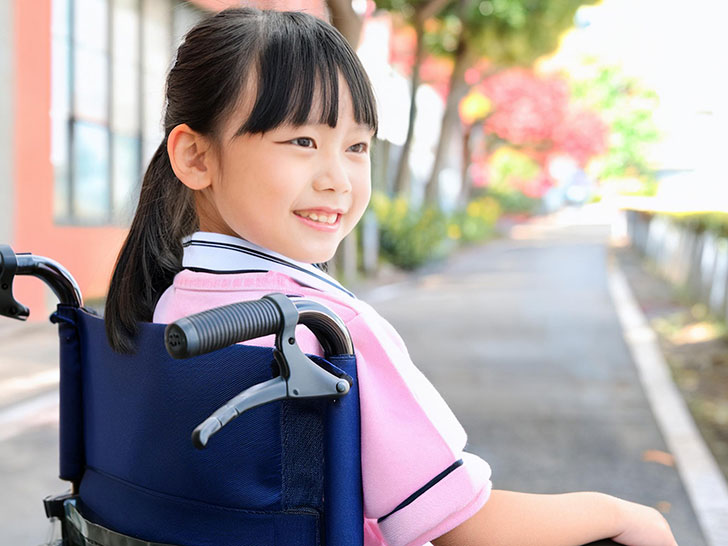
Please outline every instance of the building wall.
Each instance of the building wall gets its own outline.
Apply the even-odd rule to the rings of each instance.
[[[15,226],[12,239],[15,250],[48,256],[61,263],[74,275],[86,297],[99,297],[104,295],[117,253],[126,231],[117,227],[102,227],[58,226],[53,221],[54,176],[50,159],[51,39],[51,0],[15,0],[13,17],[15,33],[16,69],[15,74],[15,121],[13,135],[15,146],[15,190],[14,194]],[[31,308],[31,318],[45,319],[49,301],[48,291],[41,288],[35,279],[18,279],[14,290],[17,299]]]
[[[117,255],[127,230],[117,226],[87,226],[59,225],[54,222],[53,200],[54,192],[54,175],[51,157],[51,0],[0,0],[0,75],[15,85],[0,87],[0,242],[9,242],[17,252],[28,252],[49,257],[64,265],[75,277],[86,300],[104,297]],[[44,320],[55,304],[52,294],[36,279],[18,278],[13,289],[16,298],[31,309],[31,320]],[[265,8],[304,10],[325,18],[325,0],[252,0],[249,5]],[[238,0],[194,0],[194,4],[210,11],[216,11],[228,6],[242,5]]]
[[[12,133],[14,116],[13,111],[13,87],[9,85],[0,85],[0,243],[9,243],[13,237],[14,208],[13,165]],[[14,77],[14,66],[12,0],[0,0],[0,82],[12,82]]]

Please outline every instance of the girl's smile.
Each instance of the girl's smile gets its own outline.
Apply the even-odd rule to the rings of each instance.
[[[341,216],[341,212],[319,209],[314,210],[296,211],[293,213],[300,218],[305,223],[315,229],[332,230],[336,228],[340,222]]]

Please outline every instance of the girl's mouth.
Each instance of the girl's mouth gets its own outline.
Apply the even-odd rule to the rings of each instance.
[[[297,211],[293,213],[300,217],[323,226],[332,226],[336,224],[340,217],[340,213],[330,213],[307,211]]]

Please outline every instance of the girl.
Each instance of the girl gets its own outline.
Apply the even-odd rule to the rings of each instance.
[[[241,8],[226,10],[200,23],[187,34],[167,79],[165,135],[144,176],[138,208],[112,278],[106,310],[107,333],[114,349],[130,352],[137,321],[167,322],[208,308],[278,292],[303,296],[327,305],[347,323],[356,344],[362,420],[362,462],[366,544],[419,545],[432,541],[436,545],[576,545],[607,537],[632,546],[667,546],[676,544],[666,522],[656,510],[597,493],[537,495],[491,490],[490,468],[482,459],[463,451],[467,437],[441,397],[413,365],[398,334],[375,312],[313,264],[327,261],[362,216],[370,196],[370,146],[377,129],[376,107],[370,85],[358,58],[338,32],[324,22],[308,15]],[[300,344],[307,353],[319,350],[312,336],[301,333]]]

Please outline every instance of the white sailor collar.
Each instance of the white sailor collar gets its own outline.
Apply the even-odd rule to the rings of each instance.
[[[272,271],[283,273],[302,284],[340,297],[343,294],[355,299],[355,296],[329,275],[314,265],[296,261],[237,237],[215,233],[198,231],[192,235],[184,238],[182,242],[184,250],[182,266],[186,269],[212,273],[238,273]]]

